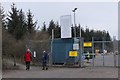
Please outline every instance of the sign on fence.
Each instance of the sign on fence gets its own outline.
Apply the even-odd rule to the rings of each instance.
[[[73,44],[73,50],[79,50],[79,44],[75,44],[77,43]]]
[[[76,57],[78,54],[78,52],[76,51],[70,51],[69,54],[70,57]]]
[[[83,46],[86,47],[92,47],[92,42],[84,42]]]

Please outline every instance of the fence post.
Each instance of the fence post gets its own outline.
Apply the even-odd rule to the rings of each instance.
[[[103,67],[104,65],[104,36],[103,38],[102,48],[103,50]]]
[[[114,67],[116,67],[116,53],[114,51]]]
[[[14,62],[14,66],[16,66],[16,62],[15,55],[13,55]]]
[[[84,66],[82,57],[83,51],[83,41],[84,41],[81,37],[80,39],[80,54],[79,59],[80,57],[79,61],[80,60],[79,66],[82,67]]]
[[[92,50],[93,62],[93,68],[94,66],[94,38],[92,36]]]
[[[115,36],[113,38],[113,46],[114,58],[114,67],[116,67],[116,51],[118,51],[117,46],[118,48],[118,44]]]

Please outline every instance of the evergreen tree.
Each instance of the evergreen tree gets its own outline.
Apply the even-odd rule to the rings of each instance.
[[[80,28],[81,30],[81,37],[83,35],[83,31],[81,25],[79,24],[76,28],[76,36],[79,37],[80,37]]]
[[[91,38],[94,37],[94,30],[90,30],[90,36]]]
[[[37,22],[33,22],[33,16],[30,10],[28,10],[27,17],[27,29],[29,34],[30,32],[30,34],[34,32],[36,27]]]
[[[9,12],[10,16],[9,14],[7,19],[8,21],[7,28],[8,26],[8,32],[13,35],[14,35],[14,36],[17,40],[22,38],[26,31],[27,30],[25,21],[25,17],[23,13],[22,8],[21,10],[17,10],[17,7],[16,9],[15,4],[11,5],[11,8],[12,12]]]
[[[79,37],[80,35],[80,26],[76,26],[76,37]]]
[[[26,33],[27,29],[25,21],[25,17],[23,13],[22,8],[19,13],[19,22],[16,29],[15,30],[15,35],[16,39],[21,39],[24,34]]]
[[[45,21],[43,24],[42,31],[46,31],[46,26]]]
[[[86,28],[84,36],[85,39],[83,40],[87,41],[91,41],[92,39],[92,37],[90,35],[90,31],[88,27],[86,25]]]
[[[106,34],[106,39],[107,41],[111,41],[111,40],[108,30]]]
[[[53,20],[52,19],[49,23],[49,26],[47,30],[50,36],[52,35],[52,29],[55,29],[55,24]]]
[[[14,35],[15,33],[15,31],[19,22],[19,17],[18,12],[19,12],[15,6],[15,4],[12,4],[11,7],[12,12],[9,12],[10,16],[9,14],[7,19],[8,21],[7,28],[8,26],[8,32]]]
[[[5,28],[6,30],[6,26],[5,13],[4,8],[0,6],[0,12],[1,18],[0,19],[2,23],[2,28]]]
[[[71,30],[71,36],[74,37],[74,28],[72,23]]]
[[[56,38],[60,38],[61,36],[61,29],[58,22],[55,24],[54,37]]]
[[[60,27],[58,21],[57,22],[55,25],[55,28],[59,28]]]

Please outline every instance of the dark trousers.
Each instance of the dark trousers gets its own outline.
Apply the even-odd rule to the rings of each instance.
[[[29,70],[30,68],[30,62],[26,62],[26,70]]]
[[[47,62],[43,62],[42,64],[43,70],[46,69],[47,70],[48,69],[47,64]]]

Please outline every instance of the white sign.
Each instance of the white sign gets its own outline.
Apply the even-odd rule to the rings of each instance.
[[[79,50],[79,44],[73,44],[73,50]]]
[[[71,15],[63,15],[65,16],[61,16],[60,18],[61,32],[61,38],[71,38],[71,25],[72,27]]]
[[[34,57],[36,57],[36,51],[34,51]]]

